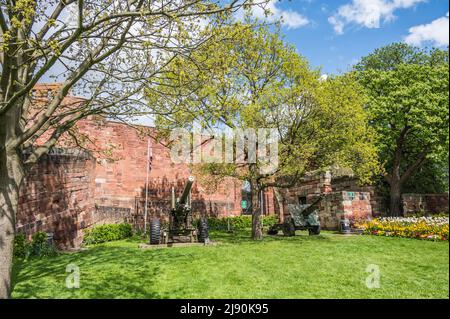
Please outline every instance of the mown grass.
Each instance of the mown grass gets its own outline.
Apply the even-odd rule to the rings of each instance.
[[[232,234],[213,232],[211,238],[220,241],[221,245],[202,247],[182,247],[142,250],[137,247],[139,241],[135,239],[112,242],[90,247],[88,250],[75,253],[65,253],[53,258],[34,259],[15,263],[13,279],[14,284],[13,297],[18,298],[449,298],[449,242],[434,242],[409,239],[368,236],[343,236],[324,231],[320,236],[310,236],[300,231],[296,237],[287,238],[280,236],[265,237],[262,242],[251,242],[248,231]],[[80,268],[80,287],[76,289],[66,289],[66,266],[72,263]],[[380,270],[380,288],[367,289],[366,278],[371,274],[366,271],[369,265],[377,265]]]

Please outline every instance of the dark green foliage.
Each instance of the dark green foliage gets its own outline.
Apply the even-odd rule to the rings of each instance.
[[[124,223],[119,224],[107,224],[95,227],[91,229],[85,230],[83,242],[85,245],[95,244],[117,240],[128,238],[132,236],[132,228],[130,224]]]
[[[419,168],[403,186],[403,193],[443,193],[448,192],[449,188],[448,182],[449,178],[448,152],[446,158],[444,156],[443,160],[439,160],[434,158],[427,161]]]
[[[251,215],[242,215],[238,216],[218,218],[212,217],[208,218],[208,223],[209,229],[214,230],[228,230],[228,226],[232,230],[243,230],[248,229],[252,227],[252,222]],[[268,216],[263,216],[263,227],[268,228],[277,223],[278,219],[276,215],[270,215]],[[196,225],[199,223],[196,221]]]
[[[31,255],[42,257],[49,257],[57,255],[57,251],[53,244],[50,244],[47,239],[47,233],[43,232],[38,232],[34,234],[33,234],[32,238],[31,247]]]
[[[30,256],[45,257],[49,257],[56,256],[58,253],[56,247],[52,243],[48,242],[47,237],[47,233],[40,231],[33,234],[31,242],[28,242],[24,234],[20,233],[15,235],[14,244],[14,257],[22,259],[27,258]]]
[[[355,69],[359,71],[370,70],[389,71],[397,69],[399,65],[406,64],[426,65],[433,66],[448,64],[449,58],[448,50],[442,50],[434,48],[430,49],[424,49],[412,46],[405,43],[393,43],[377,49],[371,54],[362,58],[360,62],[355,65]]]
[[[27,241],[25,235],[21,233],[19,233],[15,235],[14,242],[14,257],[21,258],[26,258],[28,255],[30,251],[30,245]]]

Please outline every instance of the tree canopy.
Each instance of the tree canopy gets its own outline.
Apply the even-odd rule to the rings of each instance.
[[[364,97],[362,89],[351,74],[323,79],[319,71],[311,68],[305,58],[299,55],[293,47],[285,43],[278,32],[264,25],[254,28],[244,23],[216,30],[224,41],[212,41],[188,59],[181,58],[174,62],[173,75],[170,81],[161,82],[155,93],[155,88],[148,88],[147,93],[149,104],[158,107],[158,114],[166,113],[171,115],[159,117],[157,122],[161,130],[184,126],[192,129],[197,125],[206,130],[249,129],[267,128],[275,130],[278,143],[277,168],[267,174],[260,171],[267,163],[259,159],[253,163],[202,163],[203,172],[221,177],[230,176],[251,182],[252,187],[254,224],[257,229],[259,220],[259,192],[269,187],[291,187],[308,172],[334,166],[352,168],[357,176],[366,181],[377,171],[376,151],[372,143],[373,135],[367,124],[366,114],[363,109]],[[207,70],[199,69],[196,61],[209,61],[212,65]],[[254,237],[261,238],[260,230],[254,229]],[[182,91],[172,89],[179,86]],[[239,37],[230,35],[239,33]],[[247,149],[246,158],[250,157]],[[186,85],[178,85],[182,81]]]
[[[438,163],[448,162],[448,137],[449,131],[448,122],[449,118],[448,107],[448,52],[437,49],[428,50],[412,47],[405,44],[393,44],[377,50],[372,54],[362,59],[356,67],[358,79],[368,95],[368,100],[366,106],[369,116],[370,123],[380,137],[377,139],[380,159],[384,166],[385,172],[384,176],[390,187],[391,195],[391,212],[395,215],[399,214],[400,208],[400,195],[402,187],[410,178],[426,162],[435,163],[438,171],[442,169]]]

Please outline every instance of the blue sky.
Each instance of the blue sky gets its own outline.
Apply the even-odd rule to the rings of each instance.
[[[377,48],[393,42],[405,41],[418,46],[433,46],[444,47],[448,46],[448,17],[449,5],[447,0],[335,0],[331,1],[309,0],[272,0],[269,4],[269,9],[274,13],[268,19],[273,21],[282,17],[284,22],[282,32],[286,41],[296,46],[299,53],[307,57],[313,67],[321,67],[323,73],[337,73],[345,71],[360,58]],[[261,13],[256,11],[254,15],[263,17]]]

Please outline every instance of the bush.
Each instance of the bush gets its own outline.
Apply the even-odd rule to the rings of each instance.
[[[128,238],[132,236],[132,228],[130,224],[124,223],[119,224],[107,224],[99,226],[93,227],[95,228],[85,230],[84,235],[83,243],[87,245],[95,244],[117,240]]]
[[[15,235],[14,242],[14,248],[13,253],[14,257],[19,258],[25,258],[29,256],[30,252],[30,245],[26,239],[25,235],[23,233],[19,233]]]
[[[278,223],[279,221],[278,216],[276,215],[267,215],[269,216],[264,216],[263,220],[263,224],[264,228],[269,228]]]
[[[364,234],[398,237],[422,239],[438,241],[442,241],[449,240],[449,217],[389,217],[387,218],[378,218],[371,221],[367,221],[359,225],[360,227],[364,229]]]
[[[249,215],[241,215],[237,216],[218,218],[212,217],[208,218],[208,225],[210,230],[219,230],[224,231],[228,230],[228,223],[231,230],[243,230],[248,229],[252,227],[252,217]],[[268,228],[277,223],[278,219],[276,215],[269,215],[267,216],[263,216],[262,220],[264,228]],[[198,219],[195,223],[195,225],[198,225]]]
[[[54,256],[57,255],[57,251],[55,247],[47,241],[48,235],[47,237],[47,233],[40,231],[41,232],[37,232],[32,236],[31,249],[31,254],[35,256],[46,257]]]
[[[40,231],[33,234],[31,243],[27,241],[25,235],[21,233],[16,234],[14,242],[14,257],[19,258],[27,258],[30,256],[45,257],[49,257],[54,256],[58,254],[56,247],[47,241],[47,233]]]

